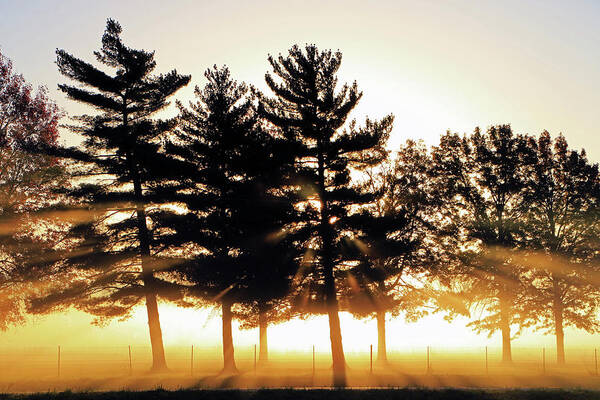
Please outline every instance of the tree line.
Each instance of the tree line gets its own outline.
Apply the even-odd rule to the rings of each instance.
[[[158,119],[171,97],[192,78],[174,71],[155,75],[154,52],[130,48],[122,42],[120,24],[109,18],[99,51],[94,52],[97,66],[62,50],[56,50],[58,71],[71,81],[58,87],[70,99],[90,107],[90,114],[73,117],[69,128],[83,140],[73,148],[58,144],[58,121],[63,115],[42,89],[36,97],[7,59],[0,57],[0,328],[22,321],[24,313],[47,313],[74,307],[96,316],[96,323],[129,316],[134,306],[146,305],[154,371],[167,369],[157,299],[188,307],[217,305],[221,308],[224,373],[236,373],[231,320],[238,319],[244,328],[259,327],[259,363],[268,362],[267,325],[314,313],[328,315],[335,386],[345,386],[346,371],[339,312],[344,310],[360,318],[376,317],[378,330],[377,362],[386,364],[386,317],[390,315],[415,320],[430,312],[471,316],[470,326],[478,332],[502,332],[503,362],[511,362],[511,339],[528,326],[556,334],[558,364],[564,364],[564,327],[571,326],[597,333],[600,184],[598,165],[590,162],[583,150],[571,150],[563,136],[515,134],[507,124],[464,135],[446,132],[431,149],[411,139],[392,152],[386,148],[394,116],[358,123],[349,117],[363,95],[356,83],[338,85],[337,74],[343,55],[311,45],[292,47],[287,54],[267,57],[272,70],[264,75],[270,94],[234,80],[227,66],[207,69],[205,87],[195,87],[195,100],[187,104],[176,102],[177,116]]]

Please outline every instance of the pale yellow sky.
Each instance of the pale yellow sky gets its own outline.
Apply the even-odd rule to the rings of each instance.
[[[268,69],[267,54],[284,52],[293,44],[315,43],[322,48],[340,49],[344,55],[339,81],[357,80],[365,95],[355,114],[360,120],[365,113],[377,118],[391,112],[397,115],[390,147],[408,138],[422,138],[432,145],[446,129],[463,132],[500,123],[512,123],[516,131],[537,134],[546,128],[553,134],[564,133],[573,146],[586,148],[594,160],[600,159],[597,136],[598,108],[600,97],[600,29],[596,21],[600,14],[600,3],[592,1],[473,1],[461,0],[435,1],[315,1],[175,1],[171,2],[132,0],[126,2],[78,0],[17,2],[0,0],[0,12],[5,16],[0,27],[0,47],[30,81],[47,85],[58,102],[69,112],[77,113],[84,109],[68,102],[55,88],[57,83],[64,82],[53,63],[55,48],[63,48],[89,61],[93,60],[92,52],[98,48],[107,16],[121,21],[126,42],[135,47],[155,50],[159,71],[177,68],[180,72],[192,74],[192,84],[177,95],[182,99],[191,98],[194,84],[204,85],[203,71],[214,64],[228,64],[236,78],[265,88],[263,75]]]
[[[193,96],[193,85],[204,85],[203,71],[214,64],[227,64],[235,77],[265,90],[263,75],[268,69],[267,54],[283,53],[293,44],[315,43],[322,48],[340,49],[344,56],[340,74],[340,82],[356,80],[365,94],[354,116],[360,121],[367,115],[378,118],[392,112],[396,116],[390,149],[409,138],[422,139],[433,145],[445,130],[464,132],[498,123],[511,123],[516,132],[538,134],[545,128],[555,135],[562,131],[573,147],[585,147],[593,161],[600,160],[598,131],[600,95],[600,1],[476,1],[458,0],[436,1],[275,1],[148,1],[34,0],[23,2],[0,0],[0,48],[31,83],[47,85],[53,98],[72,115],[87,110],[66,100],[55,87],[64,80],[55,66],[55,48],[63,48],[88,61],[94,61],[92,52],[98,48],[107,17],[115,18],[123,25],[125,42],[135,48],[155,49],[159,72],[173,68],[192,75],[192,83],[175,97],[185,101]],[[0,345],[77,343],[101,345],[110,338],[111,344],[148,343],[144,313],[138,313],[133,320],[103,328],[89,327],[88,317],[75,313],[31,320],[27,325],[0,334]],[[438,316],[405,326],[400,320],[389,323],[388,332],[390,347],[444,344],[448,346],[500,345],[499,337],[478,336],[464,328],[464,319],[449,325]],[[201,313],[192,315],[161,306],[166,344],[219,343],[220,322]],[[326,347],[328,336],[324,317],[271,328],[271,346],[288,346],[290,332],[297,332],[293,346],[309,346],[314,340]],[[364,336],[376,341],[374,322],[352,321],[342,317],[346,349],[364,346]],[[566,346],[595,344],[597,338],[568,330]],[[553,346],[554,338],[526,335],[514,344]],[[256,333],[235,332],[236,341],[243,344],[256,343]]]

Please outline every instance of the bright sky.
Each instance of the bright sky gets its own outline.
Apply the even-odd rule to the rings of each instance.
[[[409,138],[420,138],[433,145],[445,130],[464,132],[498,123],[511,123],[516,132],[538,134],[545,129],[554,135],[563,132],[573,147],[584,147],[594,161],[600,161],[600,137],[597,133],[600,116],[600,2],[594,0],[567,2],[554,0],[538,1],[399,1],[219,1],[103,0],[30,0],[26,1],[0,0],[0,48],[29,82],[48,86],[51,96],[72,115],[87,110],[66,100],[55,86],[64,80],[55,66],[55,48],[62,48],[85,60],[95,61],[91,52],[99,48],[107,17],[115,18],[123,25],[125,41],[132,47],[155,50],[159,72],[176,69],[192,76],[192,84],[177,95],[180,100],[191,99],[194,85],[204,85],[203,71],[214,64],[227,64],[235,77],[264,89],[264,74],[268,69],[267,55],[284,52],[293,44],[315,43],[321,48],[341,49],[344,57],[340,73],[340,82],[356,80],[365,94],[354,116],[361,121],[365,115],[377,118],[392,112],[396,117],[390,148]],[[87,318],[75,313],[37,320],[0,336],[5,344],[25,343],[33,337],[50,344],[67,341],[64,331],[51,328],[69,323],[69,340],[98,343],[110,337],[116,342],[147,341],[143,314],[117,328],[114,324],[103,330],[87,327]],[[457,346],[488,344],[488,338],[476,336],[464,328],[464,320],[448,325],[436,316],[411,326],[395,320],[387,330],[391,344],[441,344]],[[218,342],[219,335],[199,333],[219,331],[218,319],[192,327],[176,322],[184,315],[170,309],[162,313],[166,342],[186,344],[195,340]],[[375,337],[374,324],[342,318],[348,343],[364,343],[364,334]],[[327,343],[326,323],[318,319],[297,324],[319,331],[319,341]],[[283,326],[272,329],[271,341],[285,343],[290,331]],[[568,332],[567,346],[593,342],[591,337]],[[553,337],[524,336],[523,343],[553,343]],[[307,346],[316,339],[300,334],[295,343]],[[236,339],[254,344],[254,334],[246,333]],[[49,333],[40,339],[39,328]],[[207,314],[195,314],[201,321]],[[122,334],[126,326],[131,336]],[[496,336],[489,343],[500,343]]]

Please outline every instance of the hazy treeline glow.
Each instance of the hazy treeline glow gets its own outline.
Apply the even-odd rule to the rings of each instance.
[[[378,331],[375,361],[378,368],[393,370],[386,343],[386,321],[401,314],[410,321],[438,311],[451,319],[459,315],[471,317],[470,326],[478,332],[502,332],[501,358],[506,368],[513,362],[511,339],[524,328],[539,329],[556,335],[556,362],[565,365],[564,327],[572,326],[593,333],[598,332],[600,192],[598,165],[589,162],[584,151],[571,150],[563,136],[552,138],[546,131],[537,137],[514,133],[508,124],[464,135],[447,132],[433,148],[410,140],[391,152],[385,149],[394,120],[393,115],[360,123],[349,118],[363,95],[357,83],[337,83],[342,54],[310,45],[292,47],[286,55],[268,56],[271,69],[264,77],[271,94],[235,81],[226,66],[206,70],[207,86],[195,88],[196,101],[188,105],[176,103],[179,114],[174,118],[157,119],[171,97],[192,78],[176,71],[155,75],[154,53],[129,47],[121,41],[121,25],[109,18],[94,64],[57,49],[57,68],[71,83],[58,85],[67,97],[91,108],[91,114],[73,117],[70,129],[83,140],[76,148],[56,144],[56,126],[60,113],[43,91],[35,98],[6,60],[0,57],[0,174],[0,329],[22,321],[24,313],[43,314],[74,307],[93,315],[99,325],[115,318],[127,319],[138,305],[146,306],[153,372],[167,371],[158,299],[184,307],[218,306],[221,310],[223,375],[238,375],[231,322],[238,319],[244,328],[259,328],[258,367],[266,370],[275,366],[268,350],[268,325],[300,317],[328,315],[334,387],[345,386],[350,355],[344,352],[339,314],[343,310],[359,318],[376,318]],[[30,104],[34,111],[13,112]]]

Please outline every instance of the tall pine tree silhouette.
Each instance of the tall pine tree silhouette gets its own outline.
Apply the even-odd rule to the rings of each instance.
[[[278,146],[274,137],[260,124],[253,102],[253,97],[246,85],[233,80],[227,67],[215,67],[205,72],[208,82],[203,89],[196,88],[197,101],[186,108],[180,105],[182,125],[177,138],[169,144],[171,155],[187,164],[180,174],[190,187],[179,193],[179,198],[188,211],[183,218],[174,221],[173,230],[179,232],[181,242],[189,244],[195,253],[179,270],[184,280],[191,283],[191,293],[205,302],[220,303],[222,310],[222,325],[224,373],[236,373],[232,332],[233,306],[237,305],[243,313],[267,313],[277,299],[286,295],[288,283],[293,275],[293,257],[289,251],[288,239],[278,234],[286,222],[295,215],[293,204],[277,185],[285,175],[283,169],[286,151],[276,151]],[[261,340],[261,349],[266,350],[266,344]]]
[[[168,265],[168,256],[162,253],[164,247],[160,242],[160,232],[153,231],[153,220],[163,218],[165,212],[161,206],[166,200],[157,183],[167,178],[166,171],[174,167],[170,158],[165,156],[161,144],[165,137],[176,125],[176,120],[155,120],[150,117],[168,105],[167,99],[190,80],[189,76],[180,75],[174,70],[166,74],[152,75],[156,65],[153,52],[129,48],[122,42],[120,25],[112,19],[108,19],[100,50],[94,53],[98,62],[105,68],[116,72],[112,75],[62,50],[57,50],[57,64],[62,74],[77,82],[77,86],[62,84],[58,87],[71,99],[93,107],[97,112],[91,115],[83,115],[77,118],[80,124],[72,127],[73,131],[83,136],[84,140],[80,147],[63,148],[57,147],[44,149],[54,155],[77,161],[79,165],[73,178],[73,187],[65,193],[90,214],[70,230],[75,246],[55,257],[65,259],[60,263],[70,282],[59,282],[55,290],[34,302],[34,308],[43,311],[62,304],[71,303],[102,318],[127,315],[135,305],[142,301],[146,304],[153,360],[152,369],[156,371],[166,370],[166,365],[157,299],[157,294],[169,295],[165,284],[154,276],[157,270]]]
[[[343,56],[340,52],[320,51],[313,45],[308,45],[303,49],[297,46],[291,48],[287,57],[268,58],[275,75],[266,74],[266,83],[277,97],[273,98],[261,96],[261,115],[280,129],[281,133],[293,145],[291,149],[295,158],[297,181],[306,197],[300,224],[315,252],[312,273],[315,282],[324,281],[321,293],[329,320],[333,364],[334,386],[346,385],[345,357],[343,349],[335,275],[335,270],[349,260],[343,249],[346,240],[352,240],[353,233],[357,228],[348,217],[356,207],[369,202],[373,196],[363,194],[351,185],[351,170],[380,162],[386,156],[383,147],[392,127],[393,117],[389,116],[378,122],[367,120],[365,126],[359,129],[354,122],[343,128],[352,109],[356,106],[362,95],[356,83],[344,86],[336,92],[337,74]]]

